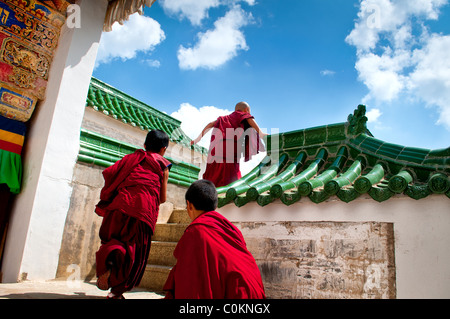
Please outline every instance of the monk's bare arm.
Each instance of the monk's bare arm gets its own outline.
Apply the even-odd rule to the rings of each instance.
[[[255,120],[252,118],[248,118],[250,119],[247,119],[249,125],[256,130],[261,137],[264,137],[268,135],[267,133],[262,132]]]
[[[191,145],[198,143],[202,138],[209,130],[215,126],[216,122],[217,121],[213,121],[213,122],[208,123],[197,138],[195,140],[191,141]]]
[[[167,197],[167,186],[169,174],[169,170],[167,167],[163,172],[163,177],[161,185],[160,194],[160,203],[164,203],[166,201]]]

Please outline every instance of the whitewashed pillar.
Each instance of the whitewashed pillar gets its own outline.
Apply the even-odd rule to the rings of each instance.
[[[88,89],[94,66],[108,1],[104,0],[82,0],[77,3],[80,7],[80,24],[65,24],[61,31],[60,41],[51,66],[45,100],[39,104],[33,115],[23,154],[24,170],[22,191],[17,197],[14,203],[2,265],[3,282],[15,282],[25,278],[32,280],[46,280],[55,278],[64,226],[72,192],[71,180],[79,149],[79,137]]]

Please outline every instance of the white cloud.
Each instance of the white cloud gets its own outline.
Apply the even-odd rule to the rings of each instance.
[[[261,152],[256,155],[253,156],[252,159],[247,162],[244,161],[244,158],[241,158],[240,165],[240,170],[243,177],[259,164],[261,163],[261,162],[267,154],[267,152]]]
[[[220,1],[224,4],[238,4],[240,2],[245,2],[247,5],[252,6],[256,4],[256,0],[222,0]]]
[[[217,119],[217,117],[227,115],[231,113],[232,111],[225,109],[218,108],[214,106],[203,106],[198,108],[188,103],[182,103],[178,111],[172,113],[171,116],[181,121],[181,129],[192,139],[197,138],[205,126],[209,123]],[[210,143],[211,131],[206,135],[205,135],[199,143],[199,145],[208,148]]]
[[[146,60],[141,61],[145,64],[150,67],[157,68],[158,68],[162,65],[161,64],[159,60],[149,59],[144,59]]]
[[[425,20],[438,20],[440,7],[447,4],[448,0],[412,0],[408,1],[400,0],[361,0],[360,9],[354,28],[346,38],[346,42],[356,47],[357,51],[357,59],[355,67],[358,72],[358,79],[364,83],[370,91],[363,102],[373,101],[388,103],[405,96],[422,100],[429,106],[437,106],[440,115],[439,123],[450,129],[450,61],[448,53],[450,49],[450,35],[430,34],[425,24]],[[412,30],[422,30],[419,35]]]
[[[248,49],[244,35],[240,29],[253,21],[252,15],[247,13],[239,6],[233,6],[226,14],[225,16],[217,20],[214,24],[214,29],[198,34],[198,41],[193,48],[187,48],[180,46],[178,54],[179,65],[181,69],[189,69],[194,70],[198,68],[214,69],[222,65],[237,55],[238,51]]]
[[[383,114],[382,113],[379,109],[374,108],[366,112],[366,117],[368,118],[368,122],[370,123],[377,122],[379,117]]]
[[[208,17],[208,10],[211,8],[216,7],[220,5],[220,0],[159,0],[160,3],[166,13],[179,16],[180,19],[186,18],[194,25],[200,25],[202,20]]]
[[[100,41],[96,64],[108,63],[116,59],[126,60],[135,58],[138,51],[150,52],[165,39],[165,35],[159,23],[151,18],[135,13],[129,17],[129,21],[125,21],[123,25],[116,23],[112,26],[112,31],[103,33]]]
[[[450,35],[443,36],[434,34],[428,41],[426,45],[423,49],[414,51],[414,58],[417,62],[416,67],[409,77],[409,84],[410,90],[415,92],[418,97],[425,101],[430,105],[435,105],[439,106],[440,116],[437,124],[443,124],[450,130],[450,40]]]
[[[375,48],[383,33],[387,34],[391,39],[401,32],[402,36],[409,35],[405,33],[412,22],[410,18],[414,17],[418,19],[433,20],[437,19],[439,14],[439,9],[442,5],[447,4],[447,0],[410,0],[406,1],[402,0],[362,0],[360,4],[360,10],[358,13],[358,19],[353,29],[346,39],[347,42],[357,47],[359,52],[371,50]]]
[[[409,56],[407,52],[391,54],[387,52],[380,56],[373,53],[368,53],[360,56],[355,65],[359,75],[359,79],[369,88],[370,92],[364,100],[374,99],[381,101],[391,101],[397,97],[400,92],[405,88],[405,78],[401,72],[406,65],[405,61]]]
[[[320,73],[322,76],[331,76],[335,74],[336,72],[331,70],[325,69],[326,70],[321,70]]]

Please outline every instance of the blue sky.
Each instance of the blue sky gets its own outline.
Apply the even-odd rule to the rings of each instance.
[[[238,101],[248,101],[259,125],[270,133],[276,128],[281,132],[341,122],[361,103],[367,106],[369,120],[368,127],[376,138],[401,145],[433,149],[450,147],[450,5],[447,0],[228,0],[157,0],[151,8],[146,8],[144,16],[134,15],[123,26],[115,25],[112,32],[103,34],[94,76],[148,104],[182,120],[182,127],[190,137],[195,138],[207,123],[218,116],[231,112]]]

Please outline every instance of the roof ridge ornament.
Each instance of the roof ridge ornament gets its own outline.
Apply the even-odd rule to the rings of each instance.
[[[354,112],[348,116],[347,121],[348,125],[347,130],[347,135],[354,135],[354,136],[367,132],[367,128],[366,124],[368,120],[369,119],[365,116],[366,110],[366,106],[361,104],[360,104]]]

